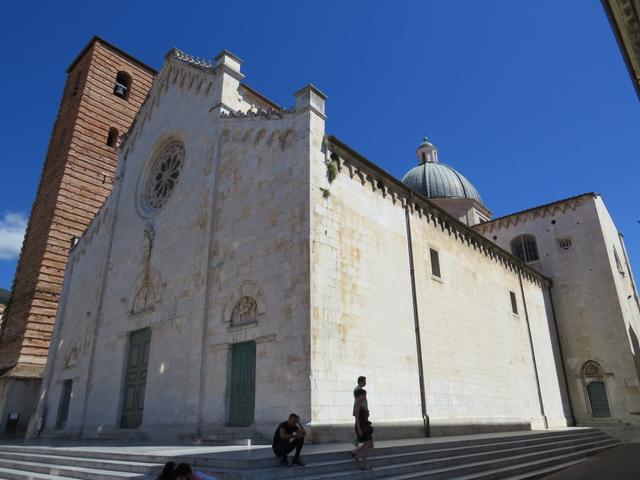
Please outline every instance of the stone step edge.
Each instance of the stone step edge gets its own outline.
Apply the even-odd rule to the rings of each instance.
[[[553,456],[571,455],[589,451],[593,449],[602,448],[616,442],[604,441],[602,442],[596,442],[591,448],[587,448],[575,450],[570,449],[573,447],[564,447],[560,449],[555,449],[543,450],[520,455],[512,455],[504,458],[504,460],[522,460],[527,464],[527,457],[543,455],[547,453]],[[455,470],[457,468],[474,466],[473,467],[496,462],[494,458],[493,460],[475,461],[467,463],[463,463],[456,466],[437,468],[430,471],[436,472],[442,470],[447,470],[451,468]],[[396,466],[419,465],[427,462],[407,462],[407,463],[393,465]],[[387,467],[383,466],[376,469],[381,470],[387,468],[391,468],[391,466]],[[567,453],[559,453],[566,450],[570,451]],[[531,462],[535,462],[535,460],[528,460]]]
[[[33,472],[34,466],[37,470],[46,469],[57,470],[66,475],[73,475],[68,478],[87,478],[90,473],[92,477],[98,474],[102,476],[108,476],[116,478],[144,478],[139,475],[147,476],[141,473],[132,476],[125,473],[107,469],[97,469],[69,466],[53,466],[41,463],[29,462],[16,462],[23,467],[20,471],[46,474],[42,472]],[[443,467],[445,469],[454,469],[469,465],[469,462],[465,463]],[[400,464],[394,464],[395,468],[413,464],[418,465],[423,462],[409,462]],[[242,473],[252,475],[269,473],[265,472],[246,471]],[[470,464],[494,462],[496,460],[488,460],[484,462],[473,462]],[[312,478],[307,475],[304,475],[304,471],[299,471],[302,473],[301,478]],[[215,471],[214,474],[232,473],[230,472]],[[75,475],[83,473],[88,475],[78,477]],[[352,460],[340,463],[351,464]],[[336,475],[341,475],[346,472],[336,472]],[[282,469],[274,469],[277,474]],[[316,477],[317,473],[310,473]],[[442,469],[434,469],[435,472]],[[237,471],[232,471],[235,473],[241,473]],[[573,451],[571,454],[579,452]],[[414,474],[404,474],[408,476]],[[0,468],[8,468],[0,466]]]
[[[401,460],[405,457],[419,455],[427,455],[446,452],[457,453],[468,449],[481,448],[485,450],[476,452],[456,455],[437,457],[431,460],[451,459],[463,456],[477,456],[494,454],[498,452],[509,452],[513,453],[519,450],[528,449],[537,447],[543,449],[547,447],[571,444],[578,445],[591,442],[600,436],[587,435],[576,438],[545,438],[546,442],[529,443],[524,445],[518,445],[527,441],[508,443],[514,448],[503,449],[490,449],[493,444],[475,446],[475,445],[450,449],[446,449],[393,453],[385,453],[371,457],[372,460]],[[142,462],[96,458],[78,457],[36,453],[8,452],[0,450],[0,460],[5,459],[12,460],[25,461],[36,463],[68,464],[58,462],[83,463],[90,465],[82,465],[86,468],[94,468],[89,464],[98,464],[95,468],[106,470],[118,470],[122,467],[137,467],[150,469],[164,466],[164,462]],[[317,467],[346,463],[350,463],[341,458],[336,461],[327,460],[316,462],[311,461],[307,463],[309,467]],[[273,464],[266,467],[256,467],[263,469],[275,468]],[[273,459],[268,459],[272,463],[276,461]],[[230,467],[228,471],[234,471]],[[344,455],[347,452],[340,452]],[[312,460],[315,455],[311,455]]]
[[[443,450],[476,446],[508,444],[513,442],[540,441],[551,438],[562,437],[567,437],[607,436],[596,429],[590,428],[573,432],[565,430],[536,433],[527,433],[520,435],[492,438],[456,440],[423,444],[413,444],[402,446],[390,446],[377,449],[380,454],[386,451],[393,452],[393,450],[416,451]],[[110,460],[117,460],[125,456],[127,461],[149,463],[164,463],[169,456],[153,454],[131,454],[116,452],[107,452],[72,450],[64,448],[10,445],[0,446],[0,451],[17,451],[23,453],[46,454],[79,458],[94,458]],[[236,461],[246,463],[246,459],[220,458],[207,458],[200,455],[185,454],[171,457],[200,466],[207,466],[203,461],[213,461],[219,463],[228,463]],[[321,455],[325,456],[340,455],[349,450],[327,452],[311,455]],[[266,459],[247,460],[253,463],[260,463]]]
[[[501,473],[515,467],[521,468],[535,467],[536,465],[543,464],[577,456],[580,456],[574,460],[570,460],[561,463],[567,463],[575,461],[579,463],[587,459],[587,457],[612,447],[610,446],[601,446],[582,451],[572,452],[568,454],[560,455],[522,463],[511,466],[511,468],[507,467],[502,467],[456,477],[456,480],[475,480],[487,475],[492,475],[496,473]],[[525,475],[533,473],[533,469],[522,474],[517,474],[514,476],[521,475]],[[552,467],[558,465],[558,463],[554,463],[548,467]],[[385,480],[399,480],[392,477]],[[412,477],[408,476],[405,480],[408,480]],[[413,475],[415,478],[416,474]]]
[[[114,466],[147,468],[161,467],[167,462],[144,462],[121,460],[106,459],[55,455],[35,453],[9,452],[0,451],[0,461],[4,460],[27,461],[33,461],[33,463],[49,463],[56,464],[56,461],[73,462],[100,463],[109,464]],[[22,457],[20,458],[11,458],[13,457]],[[40,462],[36,460],[42,460]]]
[[[153,477],[153,474],[142,474],[129,472],[79,467],[60,465],[54,465],[39,463],[15,461],[9,466],[2,466],[0,460],[0,468],[11,469],[28,473],[34,473],[63,476],[76,479],[88,478],[86,479],[106,477],[110,478],[133,479],[137,480],[144,477]],[[42,470],[51,470],[48,472],[42,472]],[[76,476],[79,474],[85,474],[82,476]],[[21,467],[19,468],[11,468],[13,467]]]
[[[517,457],[538,454],[542,452],[553,452],[564,449],[569,449],[579,447],[586,447],[590,445],[599,445],[617,441],[611,438],[603,438],[598,440],[592,439],[584,439],[580,442],[575,442],[560,448],[556,448],[556,443],[550,442],[545,444],[535,445],[541,447],[534,451],[518,455],[517,451],[530,447],[524,446],[512,449],[507,449],[513,453],[504,457]],[[408,461],[407,462],[397,461],[389,461],[388,465],[401,466],[424,464],[460,460],[472,456],[480,457],[491,454],[500,453],[504,451],[499,449],[489,451],[458,455]],[[275,465],[276,461],[274,457],[272,465],[266,467],[237,469],[228,467],[224,469],[215,467],[198,466],[199,468],[213,473],[234,472],[241,474],[254,473],[268,474],[279,472],[281,468]],[[349,453],[343,451],[343,457],[335,461],[308,462],[303,450],[302,457],[306,464],[308,469],[315,469],[325,467],[333,467],[343,465],[348,465],[353,463],[353,458],[345,456]],[[403,454],[379,455],[369,457],[370,462],[376,461],[389,460],[402,460],[402,458],[417,453],[401,453]]]
[[[491,443],[497,440],[506,441],[515,440],[525,438],[534,438],[543,436],[574,435],[578,435],[590,433],[603,433],[593,427],[577,427],[575,430],[570,428],[559,430],[535,430],[516,432],[497,432],[500,433],[506,433],[506,435],[498,437],[472,438],[444,440],[440,444],[453,443]],[[38,441],[34,441],[24,445],[0,445],[0,448],[4,447],[13,448],[47,448],[47,445],[39,446]],[[426,446],[435,444],[426,444],[416,443],[408,446]],[[405,440],[421,440],[423,437],[413,437]],[[166,445],[169,446],[174,446],[187,447],[200,445]],[[78,444],[73,444],[66,448],[75,448],[79,446]],[[133,444],[129,446],[146,446],[143,444]],[[106,448],[117,446],[106,444]],[[432,438],[439,438],[446,439],[446,436]],[[270,446],[267,443],[263,446]],[[66,447],[56,447],[60,449]],[[385,447],[389,449],[394,447]],[[473,437],[472,433],[469,437]],[[51,440],[55,442],[55,438]]]
[[[556,473],[571,467],[579,465],[585,462],[587,458],[582,458],[575,460],[532,471],[530,472],[504,478],[503,480],[529,480],[540,479],[554,473]]]
[[[0,467],[0,479],[7,479],[14,480],[12,479],[27,480],[79,480],[75,477],[69,477],[51,474],[45,474],[8,468]],[[146,475],[136,477],[136,480],[155,480],[156,476]]]
[[[4,479],[8,479],[43,480],[78,480],[71,477],[64,477],[56,475],[45,474],[41,474],[6,468],[0,468],[0,478]],[[5,475],[12,475],[10,476],[2,476]]]
[[[410,466],[416,467],[420,466],[422,462],[410,462],[399,464],[395,464],[387,466],[375,467],[366,478],[402,479],[406,478],[408,479],[428,474],[437,475],[444,473],[451,472],[455,473],[458,470],[471,467],[481,467],[484,465],[490,465],[499,461],[494,459],[480,462],[462,463],[435,468],[431,470],[426,470],[422,469],[419,471],[400,474],[385,474],[387,470],[391,470],[399,468],[406,468]],[[495,468],[495,470],[512,469],[517,466],[532,463],[540,462],[546,459],[557,458],[564,458],[578,455],[580,457],[588,455],[589,451],[609,448],[609,445],[603,445],[559,454],[554,450],[546,451],[552,455],[533,460],[524,458],[532,455],[522,455],[524,462],[518,462]],[[293,476],[302,480],[312,480],[324,478],[334,478],[338,479],[343,477],[348,478],[353,472],[345,472],[345,471],[328,474],[309,473],[307,476],[302,469],[298,469]],[[275,476],[266,476],[264,472],[253,472],[249,471],[245,472],[245,476],[239,476],[234,478],[260,479],[291,478],[288,476],[277,475],[278,471],[282,472],[282,468],[274,470]],[[480,472],[474,472],[457,476],[455,476],[456,479],[463,478],[464,475],[470,476],[484,474],[492,469]],[[511,460],[519,456],[507,457]],[[215,470],[211,470],[212,475],[216,474]],[[539,454],[544,452],[536,452]]]
[[[603,446],[582,451],[574,452],[568,454],[555,456],[517,464],[451,477],[457,480],[472,480],[481,479],[488,475],[504,473],[516,468],[520,468],[534,467],[566,458],[570,458],[579,455],[580,457],[575,460],[569,460],[565,463],[576,461],[579,463],[585,460],[587,456],[612,447],[610,446]],[[453,472],[461,467],[452,468],[443,468],[428,472],[424,471],[402,474],[386,476],[370,475],[370,472],[380,473],[380,468],[373,469],[362,473],[362,478],[367,479],[372,478],[390,480],[412,480],[430,474],[442,474],[448,471]],[[342,472],[331,475],[295,476],[301,480],[324,480],[346,478],[353,472]],[[515,475],[525,475],[532,472],[526,472],[524,473]],[[514,477],[503,477],[503,480]],[[557,465],[556,462],[548,467]]]

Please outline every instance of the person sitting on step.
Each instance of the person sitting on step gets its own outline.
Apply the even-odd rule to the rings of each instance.
[[[287,467],[291,466],[286,456],[295,449],[295,453],[292,464],[296,466],[304,466],[300,459],[300,453],[304,445],[304,439],[306,432],[300,424],[300,418],[296,413],[291,413],[286,421],[279,424],[274,434],[272,446],[273,451],[276,456],[282,459],[280,464]]]

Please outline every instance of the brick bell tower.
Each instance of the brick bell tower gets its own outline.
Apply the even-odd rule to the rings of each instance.
[[[37,398],[46,363],[69,252],[77,238],[81,236],[111,191],[116,167],[118,146],[121,138],[128,130],[147,95],[157,71],[98,37],[93,37],[67,69],[67,79],[48,148],[14,280],[10,299],[0,333],[0,435],[23,434],[37,403]]]

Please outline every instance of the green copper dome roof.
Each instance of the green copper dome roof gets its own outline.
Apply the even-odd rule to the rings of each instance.
[[[403,177],[402,182],[419,193],[429,198],[468,198],[483,203],[478,191],[470,181],[460,173],[448,165],[438,162],[437,148],[426,139],[419,147],[417,153],[421,164],[413,168]]]

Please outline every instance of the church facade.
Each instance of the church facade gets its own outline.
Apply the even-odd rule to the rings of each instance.
[[[368,377],[369,402],[378,438],[546,428],[602,422],[635,422],[640,408],[637,336],[640,324],[637,295],[624,247],[599,195],[587,195],[491,221],[491,214],[473,185],[456,170],[439,162],[437,148],[426,140],[418,148],[419,165],[400,182],[325,131],[325,95],[310,84],[295,93],[295,107],[284,109],[244,84],[240,59],[225,50],[210,63],[173,49],[169,54],[121,147],[113,191],[70,255],[32,436],[71,438],[129,437],[152,440],[188,440],[232,432],[267,437],[289,412],[296,411],[309,427],[313,441],[345,440],[353,430],[351,411],[353,383],[360,374]]]

